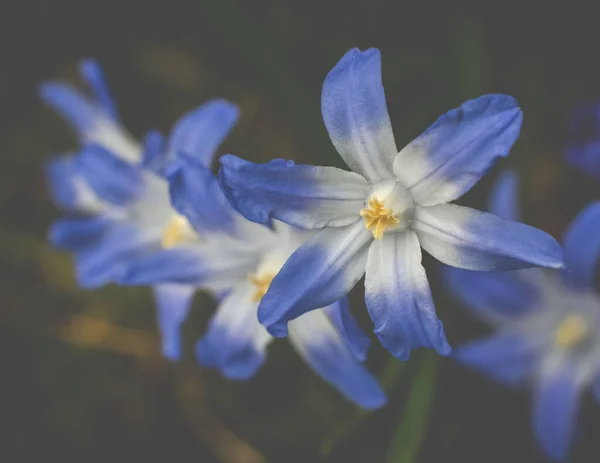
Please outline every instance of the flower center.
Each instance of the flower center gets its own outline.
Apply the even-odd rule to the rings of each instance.
[[[393,213],[391,209],[385,208],[383,202],[372,196],[368,200],[368,208],[365,208],[360,211],[360,216],[365,219],[365,227],[369,230],[371,230],[375,239],[381,239],[386,228],[398,224],[399,220]]]
[[[163,229],[161,244],[164,249],[170,249],[186,241],[194,236],[194,231],[186,218],[180,215],[171,218],[164,230]]]
[[[266,273],[261,275],[257,274],[249,274],[248,279],[255,287],[255,291],[252,297],[252,302],[259,302],[266,293],[267,292],[272,281],[275,276],[274,274]]]
[[[554,334],[554,341],[557,346],[564,348],[571,348],[582,342],[588,336],[589,330],[584,319],[578,315],[570,315],[565,318],[557,328]]]

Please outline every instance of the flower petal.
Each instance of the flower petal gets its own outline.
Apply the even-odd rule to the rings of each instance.
[[[164,178],[168,163],[165,147],[165,140],[163,135],[157,130],[150,130],[145,134],[143,141],[142,159],[141,161],[142,167],[151,171]]]
[[[565,364],[547,371],[539,378],[536,390],[533,409],[533,427],[537,440],[550,457],[557,460],[566,458],[570,446],[574,436],[575,422],[579,407],[582,390],[582,385],[571,364]]]
[[[345,397],[362,407],[368,409],[378,408],[384,405],[388,399],[376,380],[356,357],[354,352],[350,349],[330,320],[325,312],[328,309],[318,309],[303,315],[289,322],[289,338],[290,342],[297,352],[314,371],[326,381],[341,392]]]
[[[120,276],[119,283],[125,285],[142,285],[158,283],[174,283],[192,285],[216,291],[227,289],[240,280],[246,280],[248,274],[256,268],[259,262],[259,255],[249,252],[240,252],[236,249],[229,249],[216,243],[211,250],[211,244],[207,242],[206,246],[182,246],[177,248],[148,252],[129,261],[127,268]]]
[[[237,380],[244,380],[252,376],[262,364],[265,358],[267,346],[272,339],[263,326],[259,324],[256,315],[257,303],[252,301],[255,288],[250,282],[244,281],[233,290],[220,304],[215,315],[210,322],[208,332],[198,342],[196,348],[197,357],[200,364],[209,367],[215,367],[227,378]]]
[[[348,347],[354,354],[357,359],[365,362],[370,344],[370,338],[363,332],[355,318],[350,314],[348,298],[344,297],[338,301],[333,303],[323,309],[332,324],[346,343]]]
[[[232,208],[225,197],[217,179],[212,172],[197,159],[189,155],[182,154],[169,168],[167,172],[167,179],[169,183],[169,191],[173,207],[188,219],[190,223],[198,232],[213,231],[233,232],[235,227],[235,216],[239,214]]]
[[[153,286],[153,292],[157,307],[159,325],[162,341],[162,353],[168,359],[174,361],[181,360],[182,355],[181,336],[180,332],[181,326],[187,317],[193,296],[196,290],[194,286],[179,285],[173,284],[161,284]]]
[[[586,174],[596,178],[600,178],[600,132],[599,128],[600,116],[600,105],[596,103],[583,106],[574,111],[569,121],[567,138],[568,142],[565,151],[565,160]]]
[[[465,270],[448,266],[442,266],[442,274],[449,289],[476,314],[492,321],[501,321],[526,314],[533,310],[540,297],[539,291],[528,279],[520,278],[518,272],[484,272]],[[531,272],[537,270],[525,270]]]
[[[584,289],[592,288],[594,284],[595,271],[600,253],[600,201],[596,201],[583,209],[573,221],[567,230],[563,238],[564,254],[566,270],[564,274],[568,283],[576,287]]]
[[[503,219],[511,221],[520,221],[520,213],[518,191],[518,177],[516,173],[512,171],[504,171],[497,178],[492,188],[488,202],[488,210],[493,214],[498,216]]]
[[[529,334],[509,331],[503,331],[483,339],[473,341],[461,346],[455,350],[455,357],[459,362],[479,370],[497,381],[507,385],[516,385],[524,381],[535,372],[539,353],[543,351],[543,339],[531,338]]]
[[[64,117],[73,127],[83,141],[97,143],[111,151],[117,156],[128,162],[139,162],[141,155],[141,148],[122,127],[114,122],[109,114],[100,106],[89,100],[82,94],[70,86],[62,83],[44,83],[40,89],[40,95],[43,101]]]
[[[393,178],[392,171],[393,160],[398,152],[396,147],[386,104],[381,75],[381,56],[379,50],[373,48],[362,52],[358,49],[353,49],[347,52],[326,77],[322,89],[321,106],[324,122],[332,142],[343,159],[352,170],[373,182]]]
[[[76,252],[86,248],[95,244],[108,232],[109,228],[113,223],[109,218],[102,216],[96,217],[86,217],[59,219],[52,224],[49,234],[49,240],[54,247]]]
[[[260,303],[258,314],[259,320],[273,336],[284,337],[287,333],[287,322],[308,311],[331,304],[346,295],[364,274],[368,248],[373,236],[365,227],[363,221],[358,221],[354,224],[344,227],[326,227],[310,238],[293,253],[273,280],[267,292]]]
[[[554,238],[540,230],[521,223],[507,221],[493,215],[465,207],[452,204],[441,204],[436,206],[416,208],[413,225],[422,247],[435,258],[448,265],[471,270],[508,270],[538,266],[554,268],[563,268],[562,250]]]
[[[93,92],[96,99],[105,112],[115,123],[119,124],[120,122],[117,107],[111,95],[102,70],[98,63],[94,60],[90,59],[86,59],[81,62],[79,67],[81,75]]]
[[[75,156],[67,155],[52,160],[48,162],[46,170],[47,181],[49,189],[53,202],[59,207],[71,211],[92,212],[96,213],[102,211],[106,206],[96,195],[82,177],[78,171],[75,161]]]
[[[120,224],[115,224],[94,245],[78,251],[76,255],[76,272],[78,281],[81,286],[87,288],[95,288],[120,279],[131,261],[148,251],[152,241],[136,227]]]
[[[96,144],[87,144],[75,159],[76,169],[100,199],[115,205],[122,206],[130,202],[140,195],[144,185],[141,170],[117,157],[101,146]]]
[[[207,167],[211,165],[215,152],[236,123],[239,115],[239,108],[235,105],[224,100],[217,99],[208,102],[196,109],[191,111],[178,120],[174,126],[168,139],[167,148],[168,156],[176,157],[180,154],[186,154],[194,157]]]
[[[467,101],[458,108],[451,110],[441,117],[421,135],[400,151],[394,162],[394,173],[411,192],[417,203],[423,206],[430,206],[451,201],[460,197],[478,181],[497,158],[507,156],[519,134],[522,120],[522,113],[517,103],[512,97],[504,95],[485,95],[476,99]]]
[[[295,165],[293,161],[276,159],[264,164],[254,164],[232,155],[221,156],[220,183],[227,197],[233,206],[250,221],[268,224],[273,218],[303,228],[322,228],[326,226],[344,226],[359,220],[359,213],[370,191],[370,187],[364,179],[356,174],[332,167],[319,167],[304,165]]]
[[[375,326],[374,331],[384,347],[401,360],[408,360],[411,349],[422,347],[434,348],[442,355],[448,355],[451,350],[446,338],[442,324],[437,318],[425,271],[421,264],[421,252],[418,239],[415,233],[410,231],[384,235],[382,239],[374,241],[369,250],[365,280],[365,296],[367,308]]]

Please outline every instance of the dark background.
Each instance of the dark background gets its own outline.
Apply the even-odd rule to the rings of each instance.
[[[363,415],[310,372],[283,340],[273,344],[266,367],[248,383],[231,383],[195,364],[192,350],[214,307],[209,298],[198,295],[189,321],[184,325],[186,361],[176,366],[161,359],[151,297],[148,290],[111,287],[92,292],[78,290],[68,258],[45,245],[46,229],[59,214],[47,197],[43,173],[44,163],[54,155],[78,147],[70,129],[37,99],[37,85],[46,79],[66,79],[78,85],[77,60],[92,56],[101,62],[127,128],[138,137],[151,127],[166,131],[182,113],[217,95],[241,105],[241,121],[221,149],[256,161],[282,157],[320,164],[342,166],[322,125],[319,104],[320,88],[325,75],[349,47],[382,49],[384,85],[398,146],[403,146],[446,110],[485,92],[509,93],[519,99],[525,115],[522,134],[509,159],[500,164],[520,170],[527,221],[558,236],[585,203],[598,197],[600,184],[562,164],[566,120],[574,108],[600,99],[600,10],[593,1],[337,1],[247,0],[121,1],[41,0],[2,2],[0,20],[0,254],[0,457],[1,461],[126,462],[180,461],[237,463],[272,462],[543,462],[529,427],[529,394],[525,391],[508,391],[448,360],[418,352],[404,368],[374,342],[368,366],[384,379],[391,401],[382,411]],[[426,261],[438,310],[453,344],[483,334],[487,328],[447,298],[436,279],[434,261]],[[597,462],[600,411],[591,398],[585,398],[579,432],[570,462]],[[460,202],[481,207],[498,167]],[[354,294],[353,310],[370,331],[359,288]]]

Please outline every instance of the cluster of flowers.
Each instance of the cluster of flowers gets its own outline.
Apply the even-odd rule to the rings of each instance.
[[[592,289],[594,261],[600,248],[600,205],[594,204],[584,211],[567,232],[563,249],[549,234],[518,222],[514,174],[503,176],[492,197],[492,214],[452,204],[481,178],[497,158],[507,156],[520,131],[522,113],[513,97],[486,94],[446,113],[401,151],[396,148],[383,90],[379,50],[348,51],[325,78],[322,93],[322,115],[331,141],[351,171],[330,167],[313,167],[279,159],[258,165],[231,155],[221,157],[218,178],[211,170],[214,154],[239,117],[235,104],[214,99],[179,119],[167,137],[151,130],[140,144],[124,130],[98,64],[90,60],[81,63],[81,74],[93,93],[90,99],[64,83],[44,83],[41,98],[69,121],[82,140],[79,152],[52,160],[47,171],[54,201],[72,214],[54,223],[49,236],[54,245],[73,254],[78,282],[89,289],[111,283],[153,286],[165,357],[174,360],[181,358],[180,327],[187,316],[194,291],[209,291],[219,303],[206,334],[195,345],[199,363],[216,368],[229,379],[247,379],[264,362],[267,346],[276,337],[287,337],[296,351],[314,371],[352,401],[365,408],[379,408],[386,402],[386,395],[363,364],[370,342],[348,310],[347,294],[365,275],[365,302],[379,341],[398,359],[407,360],[412,349],[427,346],[446,356],[452,352],[438,318],[421,258],[421,247],[441,263],[448,286],[481,314],[502,326],[494,337],[457,349],[456,358],[510,384],[535,376],[534,428],[540,441],[551,457],[566,456],[580,391],[594,380],[600,396],[600,304]],[[577,159],[593,163],[588,150],[581,149]],[[542,266],[553,270],[534,269],[505,272]]]

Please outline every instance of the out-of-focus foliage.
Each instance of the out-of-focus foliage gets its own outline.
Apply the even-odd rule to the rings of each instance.
[[[319,164],[341,165],[323,127],[319,105],[320,88],[325,74],[348,48],[378,46],[384,55],[384,81],[398,146],[403,146],[445,110],[483,92],[509,93],[520,100],[525,116],[522,134],[506,164],[516,167],[524,180],[523,203],[526,221],[557,236],[587,201],[598,198],[598,184],[572,171],[561,162],[566,116],[579,104],[600,99],[598,17],[592,2],[525,1],[488,2],[340,1],[242,0],[120,1],[33,0],[8,2],[0,19],[0,151],[4,163],[0,173],[0,318],[1,414],[0,454],[5,461],[131,461],[226,462],[411,461],[423,439],[417,461],[528,462],[544,461],[529,432],[528,395],[502,389],[443,358],[438,372],[418,354],[406,367],[389,366],[389,355],[374,343],[368,366],[384,380],[391,399],[387,407],[373,414],[360,413],[308,370],[284,342],[273,345],[266,366],[248,383],[229,383],[214,372],[201,370],[193,361],[192,344],[204,330],[214,304],[208,297],[198,296],[184,329],[186,360],[177,366],[162,360],[149,290],[111,287],[87,293],[76,288],[69,259],[45,244],[46,227],[59,213],[50,205],[43,178],[43,164],[54,154],[76,148],[76,140],[62,121],[41,105],[36,96],[37,83],[49,78],[76,80],[76,62],[84,56],[96,57],[103,67],[127,125],[137,137],[152,126],[166,131],[182,113],[217,95],[241,105],[241,121],[221,149],[256,161],[280,157]],[[434,298],[452,344],[481,334],[484,328],[451,303],[433,281]],[[573,452],[573,461],[592,462],[600,447],[594,436],[600,416],[591,403],[584,403],[582,432]],[[461,202],[481,206],[493,174]],[[365,328],[371,327],[362,310],[355,310]],[[394,452],[405,438],[411,447]],[[432,280],[435,266],[425,260]],[[363,299],[357,293],[352,302],[358,307]],[[426,429],[424,412],[432,413]]]

